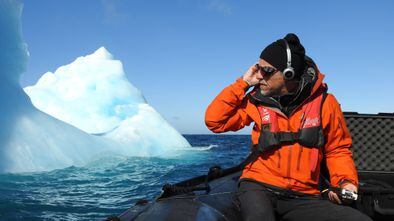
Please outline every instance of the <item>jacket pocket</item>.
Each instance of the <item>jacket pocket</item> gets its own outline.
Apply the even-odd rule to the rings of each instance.
[[[310,170],[312,174],[315,173],[318,166],[318,162],[320,161],[319,158],[319,149],[317,148],[311,148],[309,152],[309,162]]]
[[[297,171],[301,170],[300,169],[301,158],[302,156],[303,150],[303,146],[300,146],[297,159]]]

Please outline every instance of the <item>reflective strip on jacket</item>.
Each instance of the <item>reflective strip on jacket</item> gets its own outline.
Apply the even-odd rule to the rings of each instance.
[[[348,130],[339,104],[332,94],[327,94],[322,107],[321,114],[322,124],[325,141],[324,147],[319,149],[317,160],[315,168],[311,168],[311,157],[315,158],[314,148],[310,148],[304,147],[297,143],[287,145],[283,145],[279,148],[267,151],[262,154],[253,162],[246,165],[242,173],[241,179],[246,178],[269,184],[278,187],[300,192],[311,194],[319,194],[318,185],[320,170],[320,165],[324,155],[330,176],[331,186],[338,187],[347,182],[351,183],[358,186],[358,179],[356,170],[350,149],[352,142],[350,134]],[[252,132],[252,144],[257,146],[260,134],[262,120],[258,108],[245,96],[249,85],[240,77],[236,82],[225,88],[212,102],[207,108],[205,118],[205,122],[208,128],[215,133],[220,133],[228,131],[237,131],[255,122]],[[300,120],[302,117],[302,107],[297,107],[288,118],[281,112],[275,109],[271,109],[277,112],[278,124],[280,131],[297,132],[300,127]],[[312,94],[316,92],[322,86],[323,74],[319,73],[318,79],[312,90]]]

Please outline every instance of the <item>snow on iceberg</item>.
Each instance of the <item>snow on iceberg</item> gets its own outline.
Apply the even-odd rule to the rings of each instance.
[[[82,130],[78,128],[77,122],[74,126],[58,119],[35,108],[26,94],[19,84],[19,78],[25,69],[28,57],[28,53],[26,45],[22,39],[20,18],[23,6],[17,1],[11,0],[1,0],[0,5],[0,74],[0,100],[2,113],[0,117],[0,172],[21,172],[50,170],[67,167],[72,165],[81,166],[101,155],[111,153],[128,156],[137,155],[164,154],[168,149],[189,146],[186,140],[161,118],[144,100],[139,91],[123,80],[115,82],[124,76],[119,61],[112,61],[105,49],[100,49],[90,57],[97,56],[104,59],[95,59],[98,65],[105,63],[118,63],[118,69],[112,69],[99,76],[106,78],[105,73],[115,77],[115,81],[109,80],[109,82],[102,81],[102,85],[96,85],[96,89],[110,85],[127,89],[119,90],[120,95],[111,89],[106,94],[102,94],[103,103],[88,103],[99,109],[88,109],[93,116],[83,121],[89,125]],[[91,84],[85,88],[79,84],[89,82],[85,78],[85,82],[74,82],[76,86],[74,91],[69,94],[56,94],[47,87],[47,91],[40,92],[44,99],[37,99],[37,102],[51,101],[56,102],[52,96],[57,95],[66,103],[66,99],[74,99],[82,95],[94,95]],[[73,118],[82,116],[71,114],[80,111],[87,116],[82,103],[74,103],[75,110],[61,109],[69,107],[60,103],[53,103],[51,109],[58,110],[59,115]],[[46,74],[37,84],[50,84],[57,81],[56,75]],[[113,110],[115,113],[104,115],[101,108],[107,111]],[[102,136],[91,135],[92,132],[103,132]],[[94,119],[103,123],[96,124],[90,123]],[[108,134],[104,131],[114,126]],[[100,82],[96,79],[88,79],[92,82]],[[63,84],[57,84],[67,87],[66,80]],[[85,89],[91,93],[83,93]],[[66,87],[60,90],[68,91]],[[109,65],[108,68],[116,66]]]
[[[112,55],[102,46],[93,54],[78,58],[72,63],[58,68],[54,73],[48,72],[43,75],[34,86],[25,87],[25,91],[29,96],[34,106],[42,111],[70,124],[88,133],[104,133],[118,126],[121,122],[127,118],[135,115],[138,111],[138,104],[146,103],[140,91],[128,82],[123,71],[122,63],[118,60],[114,60]]]

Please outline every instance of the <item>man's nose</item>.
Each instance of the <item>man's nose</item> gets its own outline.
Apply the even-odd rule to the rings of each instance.
[[[260,70],[258,70],[256,74],[256,78],[259,80],[261,80],[265,77],[264,76]]]

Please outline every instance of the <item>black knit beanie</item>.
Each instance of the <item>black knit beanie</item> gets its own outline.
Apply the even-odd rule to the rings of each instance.
[[[279,39],[266,47],[261,53],[260,58],[266,61],[279,70],[283,72],[283,71],[287,66],[287,58],[286,45],[283,39]],[[301,44],[299,38],[294,33],[288,33],[284,38],[287,42],[291,51],[291,65],[295,71],[295,78],[298,80],[301,76],[305,67],[305,49]]]

